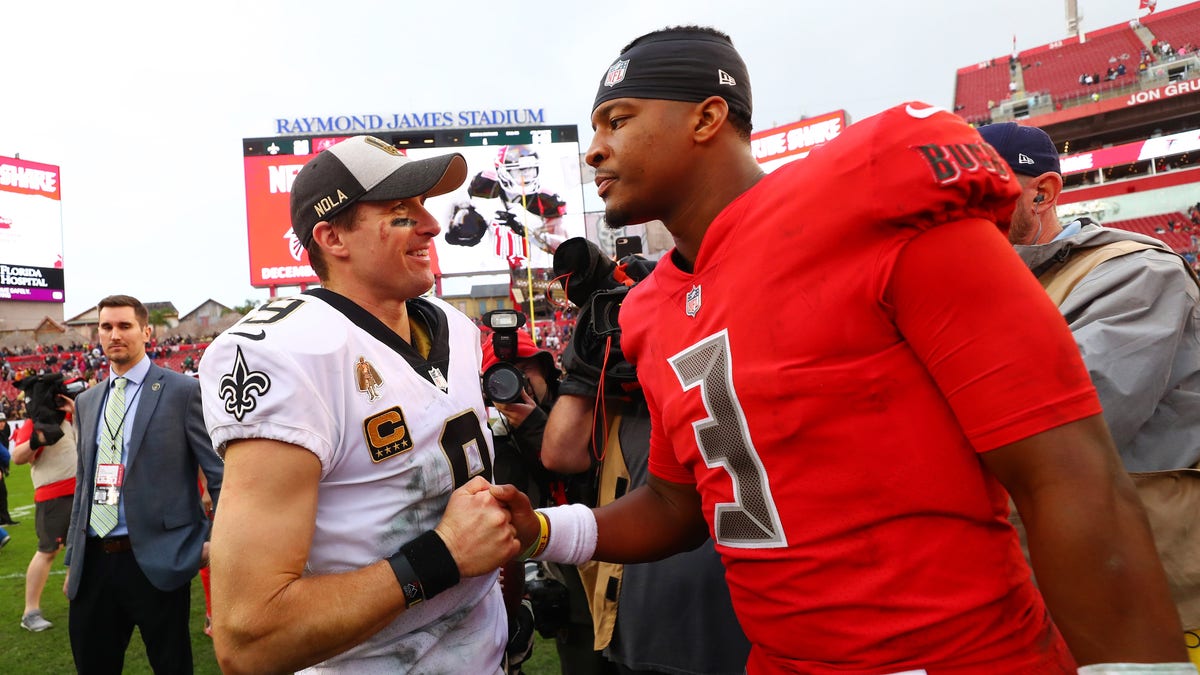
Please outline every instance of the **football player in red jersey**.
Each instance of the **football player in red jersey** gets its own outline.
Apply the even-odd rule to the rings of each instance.
[[[955,674],[1109,672],[1110,664],[1146,664],[1124,672],[1193,672],[1178,641],[1180,627],[1140,504],[1121,467],[1078,350],[1056,309],[1007,244],[1005,232],[1018,186],[1005,162],[961,118],[921,103],[904,104],[857,123],[804,159],[764,176],[749,150],[751,99],[747,69],[726,35],[690,26],[645,35],[624,48],[599,87],[592,114],[595,135],[586,155],[613,227],[661,219],[675,238],[675,249],[631,292],[621,311],[621,347],[638,372],[652,415],[649,484],[598,510],[571,505],[535,511],[509,486],[492,488],[511,508],[528,556],[565,562],[598,559],[624,563],[659,558],[712,537],[722,557],[735,609],[752,646],[749,673]],[[1039,593],[1006,518],[1008,493],[1027,522]]]

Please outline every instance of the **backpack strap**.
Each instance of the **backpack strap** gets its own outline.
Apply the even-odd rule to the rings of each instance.
[[[1037,278],[1056,305],[1061,305],[1076,285],[1097,266],[1108,260],[1135,252],[1149,249],[1164,250],[1151,244],[1128,240],[1123,240],[1095,247],[1075,249],[1071,250],[1065,260],[1052,266]],[[1184,265],[1195,279],[1195,274],[1185,261]]]

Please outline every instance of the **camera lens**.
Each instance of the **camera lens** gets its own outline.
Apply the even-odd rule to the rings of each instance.
[[[482,381],[483,391],[491,401],[499,403],[509,403],[520,400],[526,383],[526,379],[523,372],[511,364],[501,362],[494,365],[485,371]]]

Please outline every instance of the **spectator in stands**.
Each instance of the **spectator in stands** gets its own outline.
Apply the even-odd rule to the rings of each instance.
[[[676,245],[621,305],[621,344],[649,401],[652,429],[648,483],[596,511],[572,505],[533,512],[511,486],[495,486],[492,493],[508,503],[523,546],[545,539],[544,559],[652,560],[715,539],[741,626],[752,643],[748,672],[1074,672],[1068,643],[1079,663],[1185,661],[1178,620],[1134,487],[1122,472],[1077,348],[1053,306],[1007,247],[996,223],[1006,223],[1018,187],[962,118],[912,101],[855,123],[803,160],[764,175],[750,151],[750,78],[725,35],[704,29],[675,28],[643,36],[623,50],[599,85],[591,116],[595,134],[584,156],[597,173],[610,227],[662,218]],[[1007,509],[1007,492],[1039,525],[1029,527],[1042,594],[1034,590],[1012,532],[999,523]],[[731,77],[721,86],[710,75],[717,64]],[[1182,662],[1142,672],[1187,672]]]
[[[1181,258],[1158,239],[1122,230],[1102,227],[1084,216],[1062,227],[1054,213],[1062,186],[1058,152],[1049,137],[1040,129],[1009,122],[982,127],[981,135],[1010,163],[1022,188],[1009,232],[1010,241],[1059,306],[1076,339],[1101,400],[1105,419],[1128,471],[1150,471],[1194,466],[1200,458],[1200,289]]]
[[[1126,67],[1124,63],[1119,63],[1116,70],[1117,76],[1121,76],[1125,75],[1127,71]]]

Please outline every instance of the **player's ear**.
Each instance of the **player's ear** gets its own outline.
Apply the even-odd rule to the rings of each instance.
[[[327,221],[319,221],[313,229],[313,243],[321,248],[325,255],[342,258],[349,254],[339,229],[335,228]]]
[[[697,142],[704,142],[714,137],[719,130],[724,127],[729,115],[728,104],[724,98],[717,96],[712,96],[695,105],[696,121],[693,132]]]

